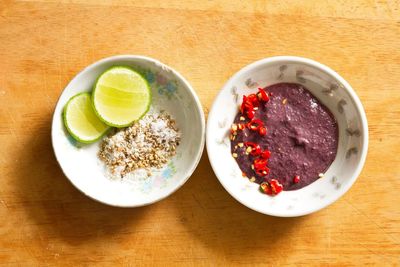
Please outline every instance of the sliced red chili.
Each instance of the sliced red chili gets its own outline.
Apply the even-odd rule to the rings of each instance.
[[[271,179],[269,183],[271,187],[273,194],[276,195],[280,193],[283,189],[283,185],[279,183],[279,181],[275,179]]]
[[[268,167],[263,167],[265,168],[259,169],[255,171],[257,175],[261,176],[265,176],[269,174],[270,170]]]
[[[272,191],[271,187],[268,182],[264,182],[260,184],[260,190],[264,193],[268,195],[272,195]]]
[[[259,119],[255,119],[251,120],[248,124],[248,128],[254,131],[258,131],[259,128],[263,126],[263,122]]]
[[[258,110],[261,102],[268,102],[272,94],[261,88],[260,87],[256,94],[251,94],[247,96],[243,96],[243,101],[240,108],[241,113],[246,115],[250,121],[246,124],[242,123],[238,123],[232,130],[244,130],[246,127],[253,131],[257,131],[262,136],[267,135],[267,129],[264,125],[263,121],[259,119],[254,119],[256,111]],[[266,176],[270,173],[270,169],[267,166],[271,153],[269,150],[262,150],[259,144],[251,142],[245,142],[246,150],[246,155],[250,154],[255,157],[252,168],[258,176]],[[275,178],[268,182],[263,182],[260,186],[261,191],[269,195],[275,195],[280,193],[283,189],[283,185],[278,182]],[[296,183],[300,180],[300,176],[296,176],[293,181]],[[243,116],[239,119],[243,122],[247,120]]]
[[[244,142],[245,146],[249,146],[252,147],[256,146],[256,144],[252,142],[245,142],[245,144]]]
[[[267,134],[267,130],[266,127],[262,126],[260,127],[259,127],[258,131],[261,136],[265,136]]]
[[[251,94],[247,96],[247,100],[254,106],[259,106],[259,102],[257,97],[256,94]]]
[[[260,88],[258,88],[259,92],[257,94],[258,98],[262,101],[267,102],[269,101],[269,97],[267,93],[264,89]]]
[[[270,170],[267,166],[267,162],[268,162],[266,159],[258,158],[256,159],[255,159],[253,164],[255,171],[258,175],[263,176],[268,175]]]
[[[268,150],[264,150],[261,154],[261,157],[265,159],[266,159],[270,158],[271,154],[272,153]]]
[[[244,101],[244,105],[245,109],[249,110],[253,110],[254,108],[253,104],[249,101],[247,99],[245,103]]]
[[[255,115],[255,111],[253,110],[248,110],[246,113],[246,114],[249,119],[253,119]]]
[[[257,170],[265,169],[267,164],[267,160],[266,159],[258,158],[254,160],[254,168]]]
[[[247,147],[251,147],[251,151],[250,154],[254,156],[257,156],[261,154],[261,148],[258,144],[250,142],[245,142],[245,146]]]
[[[251,153],[251,155],[256,156],[260,155],[261,153],[261,147],[257,144],[253,149]]]
[[[247,98],[244,94],[243,96],[242,103],[240,109],[241,113],[243,114],[245,110],[245,104],[247,100]]]

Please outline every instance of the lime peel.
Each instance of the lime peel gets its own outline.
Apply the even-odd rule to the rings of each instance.
[[[102,122],[97,116],[92,106],[90,93],[84,92],[76,95],[69,99],[63,110],[63,116],[64,124],[67,130],[73,138],[79,142],[87,144],[96,142],[108,131],[110,127]]]

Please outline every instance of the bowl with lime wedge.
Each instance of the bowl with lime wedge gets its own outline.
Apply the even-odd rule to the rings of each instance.
[[[89,197],[106,204],[121,207],[136,207],[150,204],[169,196],[186,182],[198,164],[204,148],[205,122],[204,115],[200,102],[194,90],[184,77],[170,67],[152,58],[133,55],[119,55],[100,60],[87,67],[76,75],[65,88],[59,99],[53,116],[51,137],[56,158],[63,172],[73,185]]]

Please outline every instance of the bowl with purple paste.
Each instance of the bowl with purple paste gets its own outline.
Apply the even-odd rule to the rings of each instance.
[[[366,158],[368,143],[368,129],[366,116],[360,100],[349,84],[338,74],[328,67],[310,59],[290,56],[280,56],[263,59],[248,65],[232,76],[219,93],[209,113],[206,134],[207,150],[211,165],[217,177],[226,190],[237,200],[246,206],[256,211],[273,216],[292,217],[310,214],[330,205],[348,191],[360,174]]]

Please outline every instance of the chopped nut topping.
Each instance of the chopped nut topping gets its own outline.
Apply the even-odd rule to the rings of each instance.
[[[168,159],[176,154],[176,149],[180,142],[180,135],[175,125],[175,121],[171,119],[171,117],[164,112],[159,114],[148,114],[139,121],[135,122],[132,126],[123,129],[115,130],[108,135],[102,142],[100,146],[99,157],[106,165],[112,174],[120,176],[122,178],[127,174],[138,169],[145,169],[149,177],[151,174],[150,168],[160,168],[170,160]]]

